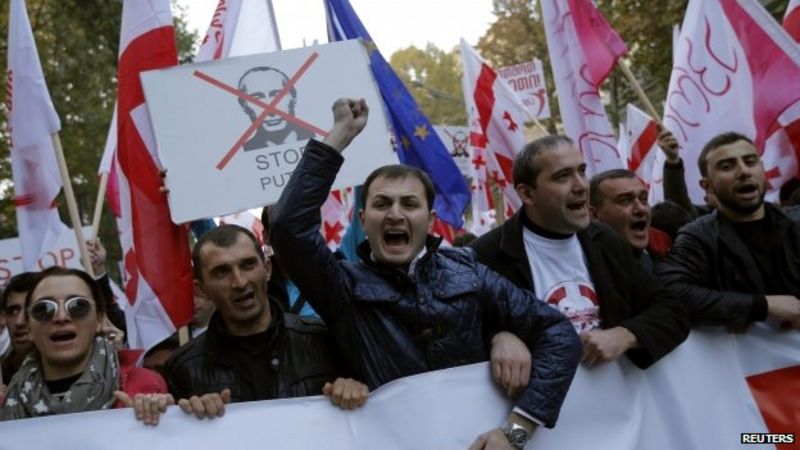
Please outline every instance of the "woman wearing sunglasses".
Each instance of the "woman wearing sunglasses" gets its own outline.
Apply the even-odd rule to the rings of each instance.
[[[0,417],[5,420],[74,412],[81,412],[123,406],[134,406],[137,418],[148,424],[157,424],[159,412],[163,412],[167,405],[175,403],[167,391],[165,382],[159,375],[146,369],[133,367],[134,358],[121,357],[112,342],[101,334],[104,316],[104,304],[101,290],[93,278],[81,270],[52,267],[39,274],[26,298],[26,311],[34,348],[8,385],[4,404],[0,410]]]

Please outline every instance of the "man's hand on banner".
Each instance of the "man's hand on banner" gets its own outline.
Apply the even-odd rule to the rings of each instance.
[[[332,404],[342,409],[349,410],[359,408],[365,404],[369,395],[369,390],[368,386],[358,381],[348,378],[337,378],[333,383],[327,382],[323,387],[322,393],[330,398]]]
[[[503,388],[508,398],[514,398],[527,386],[530,379],[531,369],[531,355],[526,345],[514,334],[505,331],[497,333],[492,339],[491,344],[490,360],[493,378]]]
[[[676,164],[680,159],[679,153],[680,147],[678,142],[674,135],[669,130],[659,127],[659,134],[657,143],[664,153],[666,157],[667,162],[671,164]]]
[[[600,364],[614,361],[628,350],[637,346],[638,342],[636,336],[623,326],[618,326],[613,328],[605,330],[594,330],[581,333],[580,337],[583,344],[583,362],[590,366],[594,366]]]
[[[768,310],[768,316],[773,319],[779,322],[782,328],[800,329],[800,299],[791,295],[766,295]]]
[[[335,101],[332,107],[334,119],[334,124],[328,135],[322,142],[332,147],[341,153],[350,143],[366,126],[368,118],[369,109],[366,103],[365,99],[350,99],[340,98]]]
[[[231,395],[230,389],[225,389],[220,393],[212,393],[199,396],[192,396],[188,399],[179,399],[178,404],[182,411],[188,414],[193,414],[199,419],[221,417],[224,415],[224,405],[230,403]]]
[[[511,411],[504,427],[494,429],[479,436],[469,448],[469,450],[513,450],[522,449],[534,433],[538,426],[536,423],[521,415]],[[512,444],[512,440],[516,442]]]
[[[116,391],[114,395],[118,401],[126,407],[132,407],[135,413],[136,419],[141,421],[146,425],[158,425],[160,414],[165,412],[167,407],[175,404],[173,397],[169,394],[136,394],[133,399],[126,393],[122,391]]]

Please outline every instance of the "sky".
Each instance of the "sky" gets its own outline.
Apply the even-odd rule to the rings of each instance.
[[[447,51],[457,46],[461,37],[474,46],[495,19],[492,13],[492,0],[351,0],[351,4],[369,32],[378,48],[387,59],[396,51],[413,45],[422,49],[429,42]],[[320,43],[327,42],[323,0],[272,0],[282,47],[287,49],[311,45],[315,39]],[[219,0],[178,0],[177,3],[185,8],[190,29],[196,29],[201,40],[204,35]]]

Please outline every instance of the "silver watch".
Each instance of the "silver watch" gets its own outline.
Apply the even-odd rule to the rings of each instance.
[[[502,430],[510,443],[515,449],[522,450],[530,438],[529,434],[525,428],[513,422],[508,422],[503,426]]]

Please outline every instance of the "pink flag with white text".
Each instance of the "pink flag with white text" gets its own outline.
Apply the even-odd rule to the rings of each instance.
[[[541,4],[549,54],[556,87],[561,115],[566,134],[573,139],[582,152],[587,165],[587,171],[590,176],[603,171],[624,166],[617,148],[613,130],[605,111],[599,91],[600,85],[609,74],[617,60],[628,52],[626,45],[605,20],[591,0],[542,0]]]
[[[14,199],[24,270],[37,270],[37,260],[58,243],[59,235],[68,229],[61,221],[55,204],[55,200],[62,186],[60,174],[56,159],[52,136],[60,130],[60,120],[54,108],[46,85],[24,0],[11,0],[10,7],[8,37],[8,61],[6,106],[8,113],[9,144],[14,185]]]
[[[730,0],[691,0],[684,18],[670,82],[663,121],[666,127],[673,132],[681,146],[681,154],[685,163],[687,187],[694,203],[702,203],[703,195],[698,183],[700,176],[696,161],[701,149],[711,138],[723,132],[736,131],[753,139],[762,155],[770,187],[768,199],[774,198],[780,185],[797,172],[796,158],[786,133],[781,128],[780,117],[800,99],[800,48],[758,2]]]

